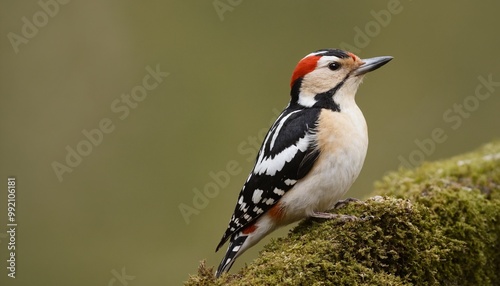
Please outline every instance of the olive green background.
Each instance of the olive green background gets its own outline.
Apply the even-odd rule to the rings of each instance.
[[[366,77],[356,97],[369,125],[370,144],[364,168],[348,195],[361,198],[371,193],[373,181],[401,165],[401,156],[409,161],[433,160],[468,151],[500,135],[500,86],[491,86],[489,98],[476,99],[476,87],[481,84],[480,77],[500,82],[500,37],[498,32],[500,1],[382,1],[374,2],[318,1],[131,1],[74,1],[58,5],[58,10],[27,42],[19,44],[17,54],[8,33],[22,36],[23,19],[43,21],[43,10],[37,1],[9,1],[0,3],[0,285],[178,285],[196,270],[200,260],[207,259],[210,265],[217,265],[223,254],[213,252],[227,225],[239,191],[253,165],[254,144],[288,102],[289,78],[299,58],[317,49],[350,46],[361,58],[385,55],[395,56],[392,62]],[[67,145],[74,149],[86,139],[82,132],[97,128],[103,118],[108,118],[115,128],[74,167],[59,180],[52,166],[54,161],[66,165]],[[8,175],[17,179],[17,279],[7,278],[6,200]],[[125,116],[112,110],[113,102],[141,86],[148,67],[170,74]],[[262,243],[243,255],[234,266],[235,271],[257,255]],[[180,213],[187,205],[195,212],[186,218]],[[128,276],[126,281],[115,278],[122,270]],[[430,139],[435,132],[441,133],[438,141]],[[206,190],[209,197],[204,199],[198,194]],[[489,91],[486,87],[480,87],[481,95]],[[284,235],[284,228],[271,236]],[[222,175],[229,166],[232,175]]]

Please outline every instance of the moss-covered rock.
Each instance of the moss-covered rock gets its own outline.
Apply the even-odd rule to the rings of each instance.
[[[237,274],[227,274],[216,280],[211,269],[201,263],[198,275],[190,277],[185,285],[500,285],[500,141],[485,146],[475,152],[445,160],[426,164],[414,170],[402,170],[389,174],[376,184],[375,196],[362,203],[352,203],[334,212],[359,216],[362,220],[343,223],[337,220],[326,220],[308,219],[303,221],[285,237],[274,240],[267,245],[256,260]]]

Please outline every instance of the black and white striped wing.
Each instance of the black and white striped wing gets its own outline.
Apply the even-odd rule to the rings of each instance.
[[[319,107],[303,109],[290,107],[284,110],[268,132],[259,152],[256,163],[240,193],[236,207],[227,229],[218,245],[217,250],[234,234],[248,226],[277,203],[284,194],[294,186],[296,182],[307,174],[311,169],[319,154],[315,144],[315,131],[320,111]]]

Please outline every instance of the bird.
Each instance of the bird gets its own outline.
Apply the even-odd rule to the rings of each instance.
[[[292,74],[290,85],[290,101],[267,132],[257,156],[255,164],[239,194],[235,208],[225,232],[216,248],[216,252],[229,240],[228,248],[215,274],[216,278],[231,268],[236,258],[267,235],[278,228],[308,217],[324,219],[342,218],[341,215],[326,212],[335,206],[349,189],[360,173],[367,153],[368,141],[367,125],[363,114],[355,101],[355,94],[366,73],[377,69],[392,60],[392,56],[385,56],[362,59],[350,52],[338,49],[322,49],[308,54],[298,62]]]

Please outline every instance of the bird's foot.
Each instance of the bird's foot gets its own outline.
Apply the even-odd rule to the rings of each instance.
[[[315,212],[310,216],[314,218],[329,219],[337,219],[343,222],[360,220],[359,219],[359,218],[355,216],[350,215],[338,214],[329,213],[321,212]]]
[[[361,200],[354,198],[347,198],[343,200],[340,200],[335,204],[333,209],[338,209],[343,207],[347,205],[352,202],[362,202]]]

